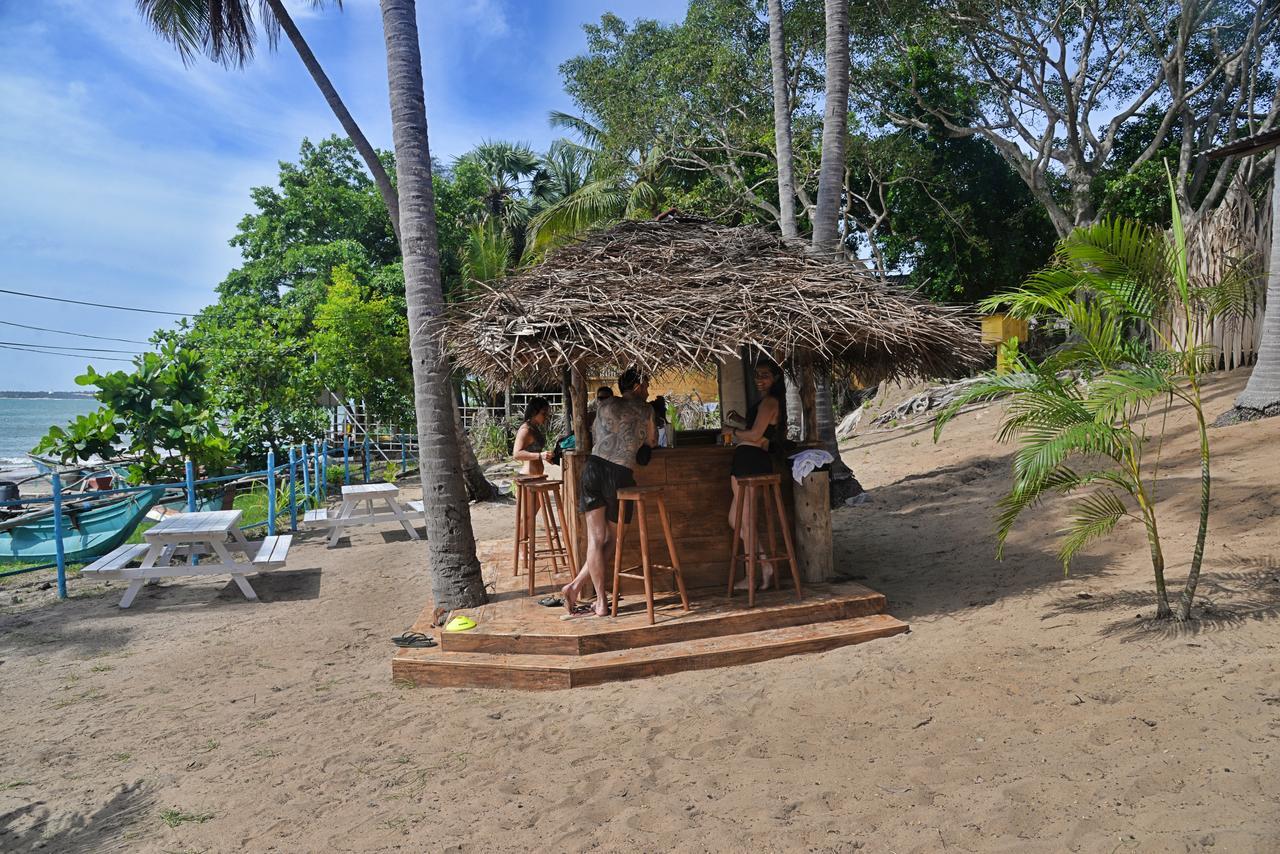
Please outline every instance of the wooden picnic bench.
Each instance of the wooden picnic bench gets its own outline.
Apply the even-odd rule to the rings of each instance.
[[[412,501],[402,504],[398,499],[399,487],[390,483],[348,485],[342,488],[342,503],[336,511],[331,512],[323,508],[307,511],[303,520],[305,525],[326,526],[332,528],[327,544],[329,548],[334,548],[348,527],[394,521],[399,522],[414,540],[420,539],[419,534],[409,517],[410,513],[421,515],[423,510],[422,501]],[[385,505],[385,509],[375,509],[374,502]],[[363,503],[364,511],[358,510]]]
[[[259,543],[251,545],[238,526],[242,510],[181,513],[167,518],[143,533],[147,543],[121,546],[81,570],[83,577],[129,580],[129,585],[120,603],[120,608],[128,608],[144,584],[168,577],[191,577],[229,574],[247,599],[256,602],[257,596],[245,575],[284,566],[292,540],[291,534],[268,536]],[[186,563],[175,563],[174,558],[186,558]]]

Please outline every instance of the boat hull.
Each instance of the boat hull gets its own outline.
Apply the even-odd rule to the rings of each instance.
[[[105,554],[125,542],[161,496],[160,489],[131,494],[121,498],[77,502],[75,507],[64,511],[62,520],[63,532],[64,558],[67,563],[84,562]],[[0,564],[23,562],[44,563],[56,560],[56,545],[52,513],[0,533]]]

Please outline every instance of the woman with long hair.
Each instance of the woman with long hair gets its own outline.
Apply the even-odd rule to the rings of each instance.
[[[552,459],[553,452],[547,449],[545,429],[551,414],[550,402],[544,397],[534,397],[527,402],[523,415],[523,420],[516,434],[513,450],[513,458],[522,463],[520,475],[544,475],[544,463]]]
[[[743,425],[731,432],[736,446],[732,462],[731,479],[733,498],[728,520],[730,526],[734,526],[740,500],[739,477],[774,473],[774,462],[770,453],[785,436],[786,406],[783,374],[778,365],[764,359],[755,366],[753,378],[760,399],[749,408],[745,418],[735,411],[728,412],[725,423],[735,423]],[[745,525],[741,533],[745,556],[758,550],[754,525]],[[773,566],[765,562],[762,566],[761,589],[772,581]],[[743,507],[743,520],[752,519],[754,509],[748,496]],[[744,578],[737,588],[745,589],[748,581]]]

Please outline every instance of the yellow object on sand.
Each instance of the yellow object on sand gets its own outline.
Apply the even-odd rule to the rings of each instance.
[[[458,632],[467,631],[475,628],[477,624],[472,618],[464,615],[457,615],[448,621],[444,630],[447,632]]]

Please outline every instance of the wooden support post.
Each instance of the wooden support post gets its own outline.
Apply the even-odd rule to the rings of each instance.
[[[587,428],[587,379],[585,371],[574,365],[571,375],[572,409],[573,428],[575,436],[575,449],[585,454],[591,451],[591,439],[590,432]]]
[[[823,583],[834,579],[833,540],[830,501],[830,487],[829,472],[817,471],[808,475],[802,484],[794,485],[794,519],[796,556],[802,580],[806,583]]]
[[[816,377],[812,363],[807,359],[800,365],[800,395],[803,412],[803,440],[805,444],[816,444],[820,442],[818,426]]]

